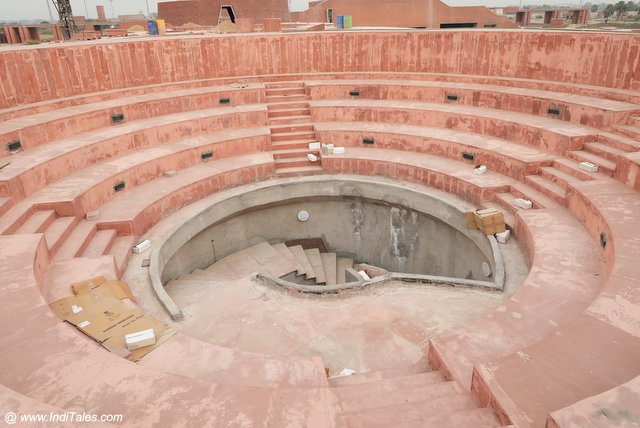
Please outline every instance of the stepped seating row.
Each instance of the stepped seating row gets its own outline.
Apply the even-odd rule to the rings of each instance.
[[[81,216],[102,206],[115,196],[114,186],[120,182],[124,182],[127,189],[131,189],[172,171],[176,172],[203,163],[209,159],[202,159],[202,153],[212,152],[212,159],[219,159],[268,149],[268,128],[246,128],[234,130],[217,132],[136,151],[132,153],[111,159],[94,167],[83,169],[45,187],[18,203],[0,219],[0,229],[5,233],[14,233],[34,206],[46,206],[55,208],[59,214]]]
[[[424,108],[409,103],[358,101],[312,101],[312,114],[322,110],[319,121],[358,121],[410,119],[410,124],[396,127],[395,137],[388,137],[388,124],[358,123],[349,127],[334,123],[316,124],[318,135],[345,141],[348,132],[379,132],[380,151],[348,147],[346,157],[328,156],[322,158],[324,172],[374,174],[424,183],[484,204],[499,204],[512,210],[510,222],[520,239],[524,240],[534,267],[523,289],[500,309],[479,323],[433,341],[430,360],[449,379],[457,379],[483,397],[483,385],[491,385],[513,400],[515,410],[507,413],[516,420],[521,412],[538,424],[553,410],[627,381],[639,369],[629,360],[615,361],[616,371],[602,371],[609,376],[577,389],[562,389],[564,399],[550,393],[546,400],[531,400],[543,395],[540,381],[527,397],[518,395],[518,385],[512,382],[514,370],[525,372],[527,379],[541,375],[522,362],[539,361],[547,380],[567,369],[567,364],[546,365],[554,355],[547,350],[552,346],[562,355],[571,355],[568,342],[554,337],[556,331],[581,343],[605,333],[625,344],[627,353],[635,352],[633,300],[619,300],[637,290],[632,261],[637,254],[637,240],[622,236],[635,228],[629,214],[637,211],[637,192],[600,174],[586,175],[561,156],[569,149],[582,149],[591,142],[594,152],[600,143],[634,155],[633,129],[623,136],[556,120],[462,105],[431,105],[427,110],[438,118],[432,124],[411,113]],[[140,235],[178,208],[222,188],[271,177],[275,169],[271,154],[239,154],[265,150],[266,129],[255,127],[254,142],[234,152],[234,131],[229,132],[229,157],[224,165],[216,162],[195,165],[202,141],[178,142],[193,133],[181,128],[158,143],[164,145],[137,153],[110,159],[103,167],[83,171],[81,161],[70,172],[59,173],[49,165],[41,172],[52,177],[35,179],[37,185],[22,193],[13,190],[33,181],[25,176],[3,196],[8,204],[18,203],[14,208],[8,207],[0,220],[4,233],[20,233],[19,237],[2,236],[1,241],[15,248],[39,248],[38,269],[43,270],[53,256],[43,293],[51,298],[62,292],[62,271],[78,272],[82,265],[103,266],[117,276],[125,266],[126,256],[117,261],[105,255],[114,245],[128,250],[136,235]],[[36,362],[52,370],[50,380],[65,375],[61,362],[69,363],[71,356],[51,344],[58,340],[83,355],[87,363],[95,356],[101,368],[106,361],[98,349],[72,339],[70,332],[56,324],[45,331],[40,347],[52,346],[56,359]],[[7,373],[7,387],[55,407],[83,401],[71,394],[72,380],[64,385],[61,399],[51,396],[53,389],[34,390],[45,374],[44,368],[23,384]],[[511,179],[492,172],[478,178],[467,163],[453,161],[463,148],[480,150],[484,160]],[[446,131],[427,128],[433,151],[444,143],[450,148],[434,154],[452,159],[436,158],[430,154],[401,153],[387,149],[429,150],[419,146],[417,124],[458,128]],[[22,172],[12,171],[15,178],[50,158],[51,151],[30,163],[27,156],[45,148],[47,144],[11,157],[12,164],[0,170],[0,175],[20,165],[18,159],[25,159]],[[261,118],[249,125],[240,114],[235,128],[266,125],[266,108],[246,106],[247,115],[254,113]],[[633,185],[631,167],[616,160],[615,167],[601,170]],[[110,195],[111,182],[125,171],[134,178],[124,194]],[[609,244],[603,251],[610,273],[601,272],[595,241],[603,231]],[[118,379],[139,378],[150,388],[151,372],[135,373],[127,366],[118,367]],[[513,207],[510,201],[518,195],[533,199],[537,209],[525,212]],[[7,334],[8,349],[31,355],[36,349],[22,337],[17,345]],[[160,177],[167,169],[164,161],[181,157],[184,163],[170,169],[179,170],[175,177]],[[319,402],[315,410],[347,398],[330,396],[318,389]],[[43,306],[33,313],[34,325],[47,326],[47,308]],[[99,208],[101,217],[96,221],[77,220],[90,208]],[[611,357],[600,354],[588,362],[604,370]],[[196,119],[205,122],[208,116],[187,112],[183,126],[191,126]],[[286,385],[316,385],[310,376],[284,381]],[[586,224],[593,237],[589,237],[575,218],[554,203],[559,202]],[[465,135],[466,130],[498,136],[485,141]],[[357,409],[343,403],[345,412],[367,411],[361,417],[370,422],[372,409]],[[539,148],[499,141],[497,137],[525,143],[543,141]],[[57,188],[66,199],[52,200],[48,190]],[[164,355],[158,354],[160,367],[170,362],[169,347]],[[208,379],[231,379],[221,368]],[[331,106],[338,103],[350,106],[332,116]],[[8,367],[21,366],[14,355],[5,361]],[[113,157],[108,153],[94,157],[91,164]],[[31,242],[31,237],[43,232],[47,241]],[[577,382],[586,374],[582,367],[574,371]],[[142,120],[111,128],[109,132],[146,121]],[[196,381],[193,390],[213,392]],[[470,126],[454,118],[467,113]],[[307,373],[317,373],[318,361],[310,365]],[[269,100],[275,103],[290,100],[286,95]],[[163,378],[158,384],[173,384],[175,378]],[[244,393],[235,388],[229,395],[239,398]],[[105,373],[95,379],[111,384]],[[259,393],[259,406],[270,400]],[[239,356],[227,353],[223,358],[236,360]],[[343,114],[348,110],[362,112],[352,116]],[[131,144],[122,155],[139,147]],[[627,127],[634,128],[635,119],[630,118]],[[98,407],[93,397],[84,401]],[[286,135],[283,123],[275,127]],[[606,280],[604,293],[595,298]],[[213,130],[199,129],[197,136]],[[87,384],[84,391],[98,390]],[[391,113],[400,106],[403,114]],[[609,148],[599,154],[611,156]],[[150,129],[156,117],[145,124]],[[281,384],[271,379],[265,385]],[[206,345],[193,343],[194,350]],[[386,113],[371,114],[377,108]],[[58,153],[67,153],[62,144]],[[553,154],[544,151],[556,146]],[[176,374],[189,377],[188,371]],[[526,405],[527,400],[541,404]]]
[[[107,127],[114,124],[112,115],[122,115],[122,120],[118,120],[117,123],[147,119],[174,114],[207,109],[218,106],[225,106],[253,104],[260,104],[264,102],[264,85],[253,85],[238,89],[216,86],[212,87],[153,93],[126,98],[122,98],[60,109],[53,111],[0,122],[0,141],[21,140],[22,150],[28,150],[53,141],[70,137],[74,135]],[[229,104],[221,104],[220,99],[229,99]],[[3,157],[8,152],[2,152]]]
[[[631,185],[636,185],[640,154],[640,142],[610,133],[604,133],[594,128],[541,117],[532,118],[526,114],[474,107],[452,105],[380,100],[323,100],[310,102],[314,122],[379,122],[393,124],[426,126],[465,131],[487,135],[528,145],[572,159],[579,162],[586,161],[594,163],[600,167],[601,171]]]
[[[101,161],[136,150],[159,145],[191,136],[196,136],[228,128],[265,126],[267,122],[267,111],[264,105],[254,105],[229,108],[219,108],[182,113],[133,122],[120,126],[103,129],[99,132],[82,134],[15,155],[11,159],[11,163],[0,171],[0,195],[14,197],[17,201],[58,180],[72,173]]]
[[[627,382],[640,372],[637,360],[632,356],[640,353],[640,342],[634,334],[637,330],[636,304],[637,274],[629,261],[635,258],[640,250],[637,240],[626,237],[640,227],[630,220],[629,215],[638,209],[639,200],[637,192],[601,175],[595,180],[572,183],[568,198],[569,209],[596,235],[603,230],[610,244],[603,249],[608,272],[599,270],[599,252],[591,238],[578,239],[575,232],[583,227],[564,210],[553,209],[550,204],[543,210],[517,211],[515,222],[516,235],[528,245],[535,245],[529,252],[535,256],[530,274],[522,288],[500,309],[477,323],[432,339],[429,357],[433,367],[441,369],[449,379],[459,379],[467,386],[471,385],[488,405],[494,392],[506,406],[497,410],[508,414],[511,421],[526,425],[532,419],[535,425],[543,424],[550,409],[559,408]],[[468,193],[467,187],[439,178],[437,174],[418,173],[415,168],[419,162],[415,157],[385,151],[349,148],[346,156],[323,156],[324,170],[335,173],[355,172],[388,175],[431,184],[451,192]],[[440,160],[429,167],[443,171],[445,163]],[[558,246],[563,241],[572,247],[562,251]],[[474,373],[472,386],[472,369],[478,364],[484,364]],[[549,394],[548,385],[556,385],[556,392]],[[552,234],[557,240],[541,235],[542,231]],[[596,200],[585,203],[583,198]]]
[[[164,91],[169,91],[231,84],[239,82],[260,84],[268,82],[303,80],[309,81],[320,80],[326,81],[363,79],[425,81],[488,85],[503,87],[522,88],[611,100],[635,104],[640,104],[640,97],[636,91],[562,82],[516,78],[448,73],[358,72],[339,72],[337,73],[314,73],[240,76],[232,78],[216,78],[157,84],[105,91],[88,93],[65,97],[56,96],[52,99],[9,107],[0,110],[0,121],[8,120],[24,116],[80,105]]]
[[[306,91],[312,100],[360,98],[358,99],[376,99],[435,103],[444,102],[545,116],[549,116],[553,118],[599,128],[609,128],[616,124],[625,121],[627,117],[640,114],[640,106],[636,104],[581,95],[561,93],[538,89],[458,82],[364,79],[344,79],[327,81],[305,81]],[[349,95],[354,90],[358,95]]]
[[[35,158],[24,156],[22,158],[18,157],[16,160],[15,156],[12,160],[12,164],[2,169],[6,170],[1,173],[6,176],[9,181],[16,178],[16,174],[24,173],[26,169],[29,170],[36,165],[40,165],[39,160],[36,156]],[[623,151],[637,150],[630,141],[617,141],[618,145],[622,147],[620,149],[610,148],[604,153],[606,154],[613,150],[618,150],[618,154],[614,153],[613,156],[624,154]],[[0,195],[7,199],[11,193],[20,195],[21,192],[20,185],[14,182],[15,183],[4,183],[9,188],[4,190],[4,195]],[[140,105],[146,106],[145,101],[139,99],[134,97],[130,101],[135,108],[132,107],[132,110],[145,110],[140,108],[139,109]],[[63,109],[55,113],[62,118],[69,115],[72,115],[68,117],[76,117],[71,113],[78,113],[79,108],[66,109],[72,111],[65,113]],[[187,96],[179,97],[178,100],[188,101],[198,95],[191,93],[195,90],[191,90],[190,95],[192,96]],[[260,97],[261,92],[255,89],[251,89],[249,92],[245,90],[247,94],[251,94],[255,97]],[[601,164],[602,168],[606,169],[607,167],[611,167],[611,163],[605,159]],[[283,93],[281,97],[287,99],[292,100],[292,94],[287,93]],[[472,111],[471,114],[485,114],[487,111],[476,112],[478,111]],[[42,154],[43,156],[50,155],[46,149]],[[43,184],[36,181],[35,188]],[[168,94],[159,93],[158,96],[162,97]],[[73,133],[73,127],[67,127],[70,128],[68,132]],[[314,137],[311,135],[301,135],[301,137],[310,137]],[[141,98],[147,98],[151,97],[150,95],[146,95]],[[85,121],[80,121],[81,123],[92,122],[89,120]],[[21,180],[31,182],[34,180],[26,180],[26,176],[24,176],[25,180]],[[11,123],[11,121],[5,122],[5,126]],[[548,124],[553,122],[546,122],[540,126]],[[599,143],[589,143],[595,145],[599,144],[601,146],[603,145]],[[274,95],[270,96],[265,98],[274,98]],[[276,160],[284,162],[291,162],[284,160]],[[198,104],[197,99],[192,103]],[[457,113],[465,113],[465,111],[460,111]],[[64,170],[67,168],[59,168],[59,170]],[[285,91],[290,91],[290,89],[285,88]],[[494,110],[489,112],[490,117],[491,113],[496,110]],[[6,206],[8,202],[8,198],[6,202],[4,205]],[[19,125],[14,123],[14,127]],[[274,141],[276,141],[276,137],[274,135]],[[41,131],[37,134],[43,134]],[[569,144],[575,144],[570,141]],[[305,128],[303,131],[309,130]],[[613,137],[607,137],[607,138],[611,139]],[[218,88],[214,88],[215,90],[220,89]],[[598,147],[599,150],[603,147]],[[87,108],[90,106],[83,106]],[[354,82],[352,79],[350,82]],[[275,95],[276,98],[279,95]],[[470,113],[467,110],[466,113]],[[142,126],[146,126],[143,123]],[[55,177],[51,178],[55,180]],[[8,191],[10,188],[11,192]],[[147,103],[151,101],[146,101]],[[106,121],[106,116],[104,115]],[[282,132],[282,129],[279,131]],[[571,133],[568,134],[571,136]],[[493,116],[495,117],[495,113]],[[16,122],[20,122],[19,120]],[[621,137],[617,137],[619,139]],[[595,149],[592,151],[596,151]]]

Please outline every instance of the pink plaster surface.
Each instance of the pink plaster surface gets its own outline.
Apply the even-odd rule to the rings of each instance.
[[[255,84],[243,89],[234,89],[230,87],[211,87],[157,92],[133,97],[102,101],[94,104],[86,104],[28,116],[16,119],[0,122],[0,141],[20,139],[24,148],[29,149],[49,142],[66,138],[77,134],[111,126],[111,114],[124,114],[126,122],[184,112],[195,111],[210,108],[218,104],[220,98],[231,98],[232,105],[255,104],[262,102],[263,87]]]
[[[640,376],[635,378],[615,388],[578,402],[563,409],[552,412],[547,423],[548,428],[554,428],[564,426],[596,427],[612,425],[622,427],[631,427],[636,426],[640,417],[638,406],[640,399]]]
[[[514,143],[506,140],[474,133],[441,128],[371,122],[319,122],[314,125],[319,140],[325,144],[333,144],[337,147],[344,146],[361,147],[363,138],[373,137],[375,141],[375,149],[379,148],[423,153],[456,160],[462,159],[462,152],[471,152],[477,156],[474,164],[486,164],[489,169],[518,180],[524,180],[525,175],[535,173],[540,166],[552,162],[557,156],[532,147]]]
[[[467,408],[471,395],[458,396],[459,384],[495,411],[501,423],[540,426],[623,426],[637,421],[640,338],[640,238],[640,118],[636,118],[640,95],[639,57],[635,35],[593,33],[489,31],[393,31],[385,32],[276,34],[100,41],[31,48],[13,47],[0,51],[0,136],[6,140],[21,137],[26,151],[1,158],[12,162],[0,170],[0,288],[3,298],[0,319],[0,403],[20,409],[79,409],[96,412],[128,410],[125,422],[134,426],[179,425],[329,426],[391,424],[400,413],[406,426],[498,423],[491,409]],[[97,274],[120,276],[134,240],[174,211],[218,191],[273,177],[276,171],[267,132],[267,115],[265,82],[282,85],[280,97],[298,94],[304,80],[312,99],[312,121],[298,127],[322,141],[348,146],[346,156],[324,156],[315,173],[379,175],[445,190],[475,204],[503,208],[532,266],[526,282],[512,298],[481,320],[432,339],[428,360],[446,381],[426,389],[428,375],[390,383],[373,376],[379,383],[334,391],[326,387],[320,360],[303,357],[283,358],[214,346],[180,334],[138,366],[111,355],[55,318],[45,303],[68,294],[71,281]],[[444,406],[461,406],[451,419],[426,418],[422,401],[433,407],[438,393],[447,395]],[[474,150],[491,171],[479,177],[461,159],[461,150]],[[602,173],[587,174],[576,169],[581,156],[599,160]],[[515,196],[531,198],[535,209],[526,212],[511,206]],[[108,122],[115,110],[126,112],[128,123],[111,127]],[[247,106],[219,107],[216,102],[222,93]],[[560,119],[543,117],[551,104],[566,108]],[[376,148],[355,147],[363,136],[376,136]],[[111,180],[127,180],[127,189],[114,197]],[[215,161],[200,164],[199,151],[214,149]],[[215,87],[239,81],[253,83],[247,90]],[[459,104],[446,103],[443,98],[449,90],[461,93]],[[100,218],[90,223],[79,218],[90,210],[100,209]],[[345,100],[353,85],[361,88],[361,100]],[[237,262],[233,271],[245,274],[255,265]],[[293,122],[272,130],[283,133],[295,130]],[[209,357],[210,365],[193,357],[196,352]],[[169,169],[178,171],[174,177],[160,176]],[[292,136],[273,135],[273,141]],[[600,247],[601,233],[608,245]]]
[[[102,41],[54,47],[43,46],[36,49],[12,48],[3,50],[0,65],[4,79],[0,82],[1,108],[86,93],[153,84],[209,78],[247,75],[322,72],[390,71],[452,73],[461,73],[546,80],[636,90],[640,79],[636,72],[639,58],[634,50],[634,35],[612,34],[589,34],[557,32],[479,31],[384,32],[323,32],[303,34],[294,37],[278,34],[235,36],[218,36],[202,38],[164,37],[160,43],[150,43],[146,40]],[[272,49],[262,49],[258,55],[248,54],[261,40]],[[231,61],[226,54],[229,51],[246,53]],[[522,46],[528,46],[527,55],[523,55]],[[134,64],[149,64],[145,67],[135,67]],[[498,45],[501,55],[494,55]],[[593,50],[602,53],[593,56]],[[366,52],[379,53],[370,56]]]
[[[469,105],[546,116],[548,107],[561,108],[561,115],[555,118],[596,127],[610,126],[631,113],[640,113],[640,105],[602,98],[591,97],[577,94],[570,94],[538,89],[532,89],[485,84],[477,84],[457,82],[365,79],[356,80],[306,81],[305,86],[312,100],[327,99],[348,99],[350,90],[359,89],[361,99],[376,99],[430,102],[443,102],[448,94],[458,95],[457,104]]]
[[[332,121],[367,121],[437,127],[473,132],[515,141],[556,153],[563,154],[566,150],[578,148],[585,140],[598,134],[596,129],[577,124],[573,124],[544,117],[534,116],[521,113],[461,105],[426,103],[407,101],[368,100],[325,100],[310,102],[313,120],[317,122]]]
[[[141,235],[160,219],[181,207],[219,190],[270,178],[273,174],[273,157],[266,152],[232,157],[223,162],[213,162],[195,166],[185,170],[173,177],[163,177],[124,193],[116,197],[110,202],[101,208],[100,227],[113,227],[124,233]]]

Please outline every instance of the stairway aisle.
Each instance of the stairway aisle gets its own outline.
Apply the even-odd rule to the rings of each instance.
[[[267,84],[266,94],[269,120],[272,138],[272,151],[275,161],[277,177],[288,177],[320,174],[323,172],[319,159],[316,163],[309,160],[308,155],[319,157],[319,150],[309,150],[309,143],[316,141],[310,112],[309,99],[301,82],[284,82]]]
[[[375,372],[329,379],[330,387],[337,397],[341,408],[339,419],[340,425],[352,428],[397,427],[415,427],[486,428],[503,426],[491,409],[479,407],[471,393],[463,391],[456,382],[446,381],[439,371],[428,371],[415,374]]]

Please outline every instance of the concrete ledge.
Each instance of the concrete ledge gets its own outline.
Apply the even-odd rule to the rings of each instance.
[[[257,273],[254,279],[264,284],[293,292],[312,294],[338,294],[344,291],[351,290],[358,288],[364,288],[366,285],[361,278],[358,280],[359,275],[352,269],[347,269],[347,272],[354,281],[349,282],[342,284],[338,284],[330,286],[309,286],[297,284],[263,273]]]
[[[324,99],[345,99],[354,98],[348,93],[356,89],[359,93],[358,99],[384,99],[443,103],[450,102],[457,104],[491,108],[549,117],[548,108],[560,108],[560,114],[552,116],[556,119],[597,127],[610,127],[629,116],[640,112],[640,105],[594,97],[537,89],[451,81],[438,81],[387,79],[337,79],[332,80],[305,81],[306,92],[313,100]],[[448,102],[446,96],[452,96],[456,98]]]
[[[362,100],[326,100],[310,102],[312,117],[314,122],[352,121],[379,122],[393,124],[436,127],[475,132],[518,142],[522,144],[564,155],[569,150],[580,149],[585,142],[596,139],[599,131],[597,129],[544,117],[537,117],[527,114],[487,108],[462,105],[426,103],[410,101]]]

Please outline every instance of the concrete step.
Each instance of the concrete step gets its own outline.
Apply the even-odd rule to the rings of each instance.
[[[97,231],[96,224],[85,220],[81,220],[71,232],[55,255],[54,257],[54,261],[69,259],[79,256],[83,253],[89,243]]]
[[[216,267],[217,263],[204,270],[197,269],[189,274],[183,275],[180,277],[181,279],[196,280],[204,280],[209,282],[224,281],[233,281],[237,279],[237,276],[232,272],[228,272],[224,269],[219,269],[220,266]]]
[[[280,178],[295,177],[313,175],[318,175],[324,172],[323,168],[320,166],[308,166],[304,167],[281,168],[276,171],[276,176]]]
[[[269,125],[272,135],[276,134],[278,135],[288,133],[296,133],[313,132],[314,128],[312,123],[308,120],[311,118],[306,117],[307,120],[300,123],[288,124],[279,124]]]
[[[61,247],[64,242],[69,236],[79,222],[79,219],[75,217],[59,217],[54,220],[44,232],[48,247],[51,255],[53,256]]]
[[[165,290],[169,295],[178,307],[184,307],[189,305],[198,301],[214,286],[215,282],[209,281],[203,279],[199,280],[192,280],[180,278],[169,281],[165,286]]]
[[[24,234],[43,233],[52,222],[54,222],[57,216],[54,210],[45,210],[41,211],[35,211],[13,234]]]
[[[293,132],[273,133],[271,136],[271,141],[276,143],[279,142],[287,142],[303,140],[311,141],[315,141],[315,131],[304,131],[302,132]],[[288,147],[279,147],[282,148],[290,148]]]
[[[520,211],[527,211],[523,209],[514,205],[513,203],[516,198],[516,196],[510,193],[501,193],[495,195],[495,203],[514,216]],[[535,203],[534,206],[535,209]]]
[[[282,257],[290,261],[296,268],[296,274],[301,276],[304,272],[304,269],[296,257],[284,243],[274,244],[273,247],[274,249],[279,252]]]
[[[424,357],[413,364],[408,366],[372,372],[360,373],[355,373],[350,376],[330,377],[328,380],[331,387],[354,385],[398,377],[428,373],[432,372],[431,368]]]
[[[9,196],[5,196],[7,197],[0,197],[0,216],[2,216],[14,206],[15,202],[14,198]]]
[[[304,87],[304,82],[303,82],[299,80],[296,80],[292,81],[283,81],[269,82],[265,83],[265,87],[266,89],[289,88],[297,88]]]
[[[309,122],[311,114],[310,109],[307,105],[307,107],[292,108],[268,109],[268,119],[273,120],[279,118],[306,117]]]
[[[292,102],[307,102],[308,98],[306,94],[293,94],[289,95],[266,95],[266,102],[269,104],[273,103]]]
[[[477,409],[477,406],[473,398],[468,394],[458,394],[460,395],[449,396],[423,401],[404,403],[356,412],[349,412],[344,415],[347,422],[350,427],[385,427],[400,423],[419,421],[448,415],[454,412]],[[456,425],[440,425],[440,426],[454,428]]]
[[[409,374],[401,376],[391,377],[384,377],[383,372],[371,372],[369,377],[365,380],[359,383],[336,386],[331,385],[342,399],[347,398],[356,397],[362,395],[363,391],[369,393],[400,390],[406,388],[421,387],[446,382],[446,380],[439,371],[431,371],[431,372],[416,374]],[[356,374],[345,378],[357,376]]]
[[[566,192],[565,188],[557,184],[551,180],[542,176],[538,175],[529,175],[525,177],[525,183],[544,194],[555,201],[561,204],[565,204],[566,198]]]
[[[618,125],[614,127],[615,132],[630,138],[637,141],[640,141],[640,128],[638,127],[633,126],[629,125]]]
[[[269,119],[269,126],[273,127],[274,126],[294,125],[299,124],[306,124],[310,123],[310,119],[311,119],[310,115],[301,115],[297,116],[293,116],[272,118]]]
[[[336,280],[337,258],[335,253],[321,253],[322,266],[324,270],[325,280],[326,285],[330,286],[337,284]]]
[[[298,265],[302,267],[302,271],[297,271],[297,275],[305,275],[306,278],[309,279],[315,278],[315,273],[301,245],[294,246],[288,247],[291,253],[295,256],[298,261]]]
[[[127,262],[132,253],[132,248],[136,243],[137,238],[134,236],[128,235],[126,236],[121,236],[116,238],[112,246],[107,254],[114,256],[118,273],[121,274],[123,273]]]
[[[395,390],[378,391],[374,390],[370,392],[366,389],[369,385],[360,385],[360,389],[356,395],[353,389],[342,392],[340,388],[336,389],[337,395],[341,400],[339,401],[344,412],[356,412],[404,403],[410,402],[427,401],[434,400],[443,397],[449,397],[457,395],[462,392],[457,383],[453,382],[440,382],[428,385],[422,385]]]
[[[275,160],[285,159],[290,158],[295,158],[306,157],[307,154],[313,154],[319,157],[319,150],[309,150],[307,145],[307,147],[294,149],[278,150],[272,151],[273,156]]]
[[[540,167],[540,175],[545,178],[553,182],[564,189],[567,190],[569,184],[582,181],[574,176],[555,167],[551,166],[552,167]]]
[[[326,282],[322,261],[319,250],[316,248],[304,250],[306,256],[313,270],[316,284],[325,284]],[[306,279],[311,279],[308,275]]]
[[[597,141],[598,142],[625,152],[634,152],[640,150],[640,142],[635,139],[622,135],[610,132],[602,132],[598,134]]]
[[[503,426],[490,408],[476,408],[457,411],[447,414],[422,417],[414,421],[411,421],[404,425],[406,427],[410,426],[431,427],[437,428],[444,427],[467,428],[495,428]],[[400,426],[396,426],[393,428],[400,428]]]
[[[269,112],[286,111],[299,109],[308,110],[310,109],[309,102],[305,100],[301,102],[296,101],[292,102],[291,101],[279,102],[275,102],[267,104],[268,113]]]
[[[320,161],[314,162],[310,161],[306,156],[302,157],[293,157],[281,159],[277,159],[274,161],[276,170],[279,170],[288,168],[301,167],[316,166],[320,164]]]
[[[585,143],[583,147],[584,151],[594,154],[609,160],[615,163],[620,158],[627,154],[627,152],[607,145],[602,143],[594,142]]]
[[[349,258],[338,258],[336,263],[337,267],[336,272],[336,280],[337,284],[344,284],[346,281],[345,269],[353,267],[353,259]]]
[[[290,96],[301,95],[306,97],[305,87],[291,87],[267,88],[266,93],[267,98],[277,96]]]
[[[578,162],[589,162],[594,164],[599,167],[599,171],[607,175],[612,176],[616,168],[616,163],[595,154],[582,150],[577,150],[568,152],[568,157],[577,161]]]
[[[105,230],[98,230],[91,240],[82,254],[82,257],[86,257],[88,258],[95,257],[99,257],[104,255],[108,253],[111,248],[117,237],[117,231],[114,229],[107,229]]]
[[[583,170],[579,169],[579,163],[574,160],[564,158],[561,158],[554,160],[553,165],[555,168],[572,176],[579,180],[584,181],[593,180],[593,174]]]
[[[282,141],[274,141],[272,135],[272,149],[276,151],[286,150],[303,149],[308,150],[309,143],[317,141],[316,139],[310,138],[294,139],[290,140],[286,139]]]

